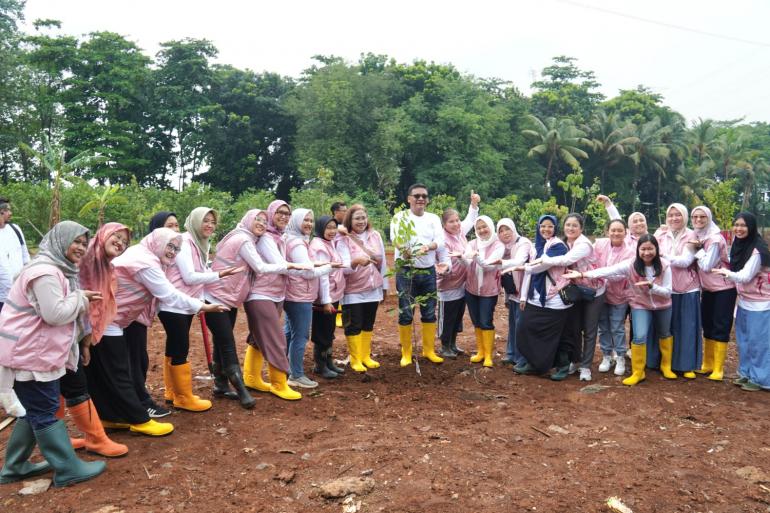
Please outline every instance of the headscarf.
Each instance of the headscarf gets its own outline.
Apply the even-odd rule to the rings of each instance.
[[[693,227],[694,232],[699,240],[702,240],[712,235],[721,233],[719,227],[713,222],[713,218],[711,210],[705,206],[698,206],[693,208],[691,212],[692,214],[696,210],[700,210],[704,212],[708,219],[708,224],[702,229],[696,229],[693,224]]]
[[[666,210],[667,215],[672,208],[678,210],[682,216],[683,220],[682,228],[679,231],[675,232],[672,227],[668,226],[666,227],[671,233],[673,237],[675,242],[686,232],[689,217],[687,208],[681,203],[672,203]]]
[[[545,220],[550,220],[554,225],[554,238],[558,230],[558,220],[554,215],[546,214],[539,218],[536,226],[535,235],[535,239],[536,259],[543,256],[545,246],[548,241],[540,233],[540,225]],[[541,306],[544,306],[547,299],[547,292],[546,275],[548,270],[532,275],[529,296],[534,297],[534,291],[537,290],[539,294]],[[550,247],[545,256],[560,256],[566,254],[568,250],[567,246],[563,242],[559,242]]]
[[[257,217],[263,211],[259,209],[250,209],[245,214],[233,230],[227,233],[217,245],[217,250],[229,239],[236,234],[244,234],[248,236],[250,240],[256,243],[258,237],[253,233],[252,228]]]
[[[273,223],[273,219],[277,211],[280,207],[286,205],[290,210],[290,207],[288,203],[282,200],[273,200],[269,205],[267,211],[268,222],[267,227],[267,231],[276,235],[281,236],[283,233],[283,231],[278,229]]]
[[[192,210],[185,221],[184,226],[197,248],[202,261],[204,265],[208,262],[210,250],[210,243],[209,238],[204,238],[201,230],[204,218],[208,213],[212,213],[217,220],[219,214],[214,210],[208,207],[198,207]]]
[[[313,212],[309,209],[301,208],[297,208],[292,213],[286,229],[287,239],[300,238],[306,242],[310,241],[310,236],[302,233],[302,225],[307,214]]]
[[[117,232],[124,231],[130,235],[130,230],[121,223],[110,222],[102,226],[91,240],[88,248],[80,264],[80,279],[82,288],[101,292],[102,300],[90,302],[89,307],[89,315],[93,340],[98,343],[101,339],[105,329],[113,320],[117,312],[117,306],[115,301],[116,279],[113,268],[106,255],[104,246],[109,238]]]
[[[508,218],[502,218],[497,222],[497,226],[498,240],[499,238],[499,232],[501,227],[504,226],[508,228],[513,232],[513,236],[510,242],[505,244],[506,252],[509,258],[511,248],[516,244],[519,238],[519,235],[512,219]]]
[[[82,235],[89,236],[89,230],[83,226],[73,221],[65,220],[55,225],[43,238],[39,246],[39,251],[35,258],[31,260],[28,266],[40,264],[47,264],[56,266],[64,275],[68,280],[70,290],[80,289],[78,277],[79,269],[76,264],[67,259],[66,254],[69,247],[76,238]]]
[[[150,233],[158,228],[164,227],[166,222],[169,217],[177,217],[176,213],[168,211],[161,211],[152,216],[150,220],[148,229]]]
[[[753,253],[754,249],[758,250],[761,261],[761,266],[765,267],[770,266],[770,252],[766,243],[758,231],[756,218],[752,213],[746,212],[740,212],[735,219],[743,219],[747,226],[748,230],[747,237],[741,239],[736,237],[733,242],[730,253],[730,268],[733,272],[737,272],[743,269]]]
[[[315,236],[327,242],[331,242],[324,238],[325,231],[327,226],[331,221],[335,221],[335,226],[339,225],[334,217],[325,215],[317,219],[315,223]]]
[[[169,263],[165,261],[166,246],[173,241],[176,240],[178,244],[181,244],[181,235],[170,228],[161,227],[156,229],[141,240],[138,246],[160,260],[161,264],[166,265]]]
[[[632,219],[637,216],[641,216],[645,221],[646,224],[646,217],[643,213],[636,211],[637,212],[633,212],[628,216],[627,221],[627,226],[630,230]]]
[[[484,249],[491,245],[498,240],[495,228],[495,223],[489,216],[483,215],[478,217],[474,223],[474,231],[477,223],[482,222],[487,226],[490,235],[488,239],[482,240],[477,234],[477,249],[480,250]]]

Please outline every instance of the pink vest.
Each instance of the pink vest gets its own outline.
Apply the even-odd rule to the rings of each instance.
[[[576,262],[569,268],[582,272],[587,272],[598,268],[598,260],[595,254],[593,246],[590,241],[586,236],[581,234],[573,243],[572,248],[583,246],[590,248],[590,252],[589,255]],[[601,288],[604,284],[604,279],[595,279],[581,278],[583,279],[573,280],[575,284],[596,289]]]
[[[249,293],[274,298],[283,298],[286,294],[286,275],[282,274],[275,273],[271,274],[264,274],[256,275],[252,278]],[[280,235],[268,232],[261,237],[269,237],[276,245],[281,256],[285,259],[286,251],[286,246],[284,240]]]
[[[172,265],[167,269],[166,274],[169,280],[176,289],[193,298],[202,299],[205,284],[188,285],[184,281],[177,265]],[[182,235],[182,244],[186,244],[190,246],[190,252],[192,256],[193,266],[195,272],[204,272],[208,270],[204,262],[202,262],[200,254],[196,245],[187,232]]]
[[[287,276],[286,299],[294,302],[311,303],[315,301],[318,295],[319,287],[319,278],[305,278],[300,275],[293,275],[291,274]],[[293,237],[287,244],[286,252],[288,261],[292,261],[291,256],[292,251],[296,248],[304,245],[308,253],[310,260],[314,261],[314,252],[310,247],[309,243],[298,237]]]
[[[702,289],[712,292],[726,290],[736,287],[733,282],[720,275],[709,272],[704,272],[698,267],[698,274]],[[713,269],[717,269],[722,268],[729,269],[729,259],[727,251],[727,245],[725,240],[721,233],[716,233],[704,240],[703,250],[706,251],[714,244],[718,245],[719,259]]]
[[[29,284],[36,278],[46,275],[54,275],[59,281],[65,296],[69,294],[68,281],[61,271],[51,264],[37,264],[23,270],[12,286],[0,316],[0,365],[14,369],[30,371],[49,372],[65,367],[73,340],[77,323],[73,322],[62,326],[52,326],[44,322],[35,311],[26,294]]]
[[[594,253],[596,257],[598,267],[606,267],[614,265],[626,260],[635,258],[635,248],[625,242],[619,247],[613,247],[609,238],[600,238],[595,241],[594,246]],[[612,305],[619,305],[628,303],[631,294],[630,285],[628,280],[611,281],[607,280],[606,289],[605,302]]]
[[[673,235],[670,230],[665,232],[657,231],[655,236],[659,243],[661,257],[681,256],[686,251],[691,251],[687,247],[687,242],[697,238],[691,229],[685,227],[686,233],[680,237],[677,244],[674,243]],[[699,288],[700,284],[697,269],[697,262],[694,262],[691,266],[684,268],[672,266],[672,284],[674,293],[685,293]]]
[[[152,298],[150,302],[139,315],[135,321],[149,328],[152,326],[157,309],[157,303],[158,303],[156,298]]]
[[[752,302],[761,302],[770,301],[770,267],[761,267],[759,271],[749,282],[736,284],[737,291],[742,300]],[[758,250],[754,249],[753,254],[758,254]]]
[[[570,281],[563,277],[567,270],[563,265],[559,267],[551,267],[546,271],[552,279],[546,278],[546,299],[552,299],[558,292],[558,291],[565,287]],[[546,242],[542,255],[546,255],[549,249],[557,243],[563,243],[561,240],[554,236]],[[530,261],[537,259],[537,251],[535,246],[533,243],[530,253]]]
[[[218,245],[216,256],[212,265],[212,270],[217,271],[231,267],[246,267],[246,271],[224,277],[215,282],[206,285],[206,289],[210,295],[229,307],[236,308],[242,304],[247,299],[253,272],[240,255],[240,250],[244,244],[254,244],[253,239],[243,232],[232,233],[229,238]]]
[[[345,294],[350,294],[363,292],[376,289],[383,286],[383,280],[379,267],[373,264],[364,266],[360,266],[352,272],[346,276]],[[364,244],[369,251],[374,254],[379,253],[382,239],[376,230],[370,230],[368,239]],[[349,241],[347,242],[350,252],[351,260],[361,256],[368,256],[355,242]],[[382,254],[382,259],[386,256]]]
[[[654,294],[651,290],[645,287],[638,287],[633,284],[638,282],[647,280],[647,278],[638,275],[633,267],[633,261],[629,261],[628,266],[628,274],[630,282],[630,297],[629,304],[633,309],[656,310],[663,310],[671,306],[671,298]],[[662,266],[662,270],[660,275],[654,278],[653,283],[657,285],[662,285],[664,272],[671,266],[665,259],[661,259]]]
[[[342,260],[335,248],[334,242],[328,243],[319,237],[315,237],[310,244],[310,250],[317,256],[324,255],[324,261],[341,263]],[[344,271],[340,268],[336,268],[328,275],[330,292],[330,296],[332,303],[340,301],[344,295],[345,283]]]
[[[519,236],[518,240],[514,243],[510,249],[510,257],[509,259],[514,257],[518,250],[525,247],[527,252],[531,253],[532,249],[532,242],[525,237]],[[512,273],[513,280],[517,291],[520,291],[522,284],[524,276],[524,271],[516,271]],[[515,300],[518,301],[518,295]]]
[[[487,297],[497,296],[500,292],[499,269],[489,270],[485,270],[482,274],[482,280],[479,284],[477,269],[480,267],[475,258],[468,267],[466,282],[466,291],[478,296]],[[499,240],[497,240],[485,248],[481,253],[482,258],[487,259],[497,250],[504,246]],[[470,244],[470,249],[476,252],[478,244],[478,239],[474,239]]]
[[[148,289],[136,279],[136,275],[139,271],[151,267],[162,268],[160,261],[156,256],[154,262],[151,257],[134,250],[130,247],[124,254],[113,260],[113,264],[118,283],[116,293],[117,313],[113,323],[124,329],[133,322],[137,321],[148,326],[152,324],[152,317],[154,317],[156,301]]]
[[[454,290],[465,286],[465,282],[467,273],[467,268],[462,262],[460,258],[452,258],[452,268],[451,272],[445,275],[437,275],[437,290],[442,291]],[[459,242],[445,232],[444,242],[444,246],[447,252],[452,253],[465,253],[467,246],[467,242],[464,237]]]

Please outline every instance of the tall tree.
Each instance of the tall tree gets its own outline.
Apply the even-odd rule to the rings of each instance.
[[[646,179],[654,175],[657,183],[656,194],[657,217],[660,223],[661,200],[661,182],[666,173],[666,165],[671,154],[670,148],[662,139],[672,130],[667,126],[662,126],[659,117],[638,127],[636,135],[637,140],[633,147],[630,157],[634,163],[634,178],[632,190],[633,198],[633,210],[637,208],[639,183],[643,173]]]
[[[528,157],[543,159],[546,165],[544,184],[547,193],[551,192],[551,173],[562,162],[574,169],[580,165],[577,159],[588,159],[588,154],[580,147],[591,147],[591,141],[585,138],[585,133],[576,127],[573,121],[569,118],[556,119],[551,117],[542,120],[533,115],[526,116],[532,128],[521,131],[535,144],[529,149]]]
[[[629,160],[629,156],[638,140],[635,134],[636,126],[629,122],[620,123],[616,114],[608,114],[600,109],[591,119],[585,127],[586,132],[591,143],[591,151],[590,158],[587,168],[599,168],[600,192],[604,192],[606,177],[606,173],[619,169],[624,161]]]
[[[542,119],[550,117],[570,117],[577,123],[585,123],[590,117],[600,102],[604,99],[604,95],[596,90],[601,86],[596,80],[594,72],[582,70],[576,66],[576,58],[561,55],[553,58],[553,63],[542,70],[541,75],[542,79],[532,83],[531,87],[536,91],[532,94],[532,112]]]

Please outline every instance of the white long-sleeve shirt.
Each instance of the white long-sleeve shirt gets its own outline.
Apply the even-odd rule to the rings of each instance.
[[[17,226],[16,228],[21,236],[22,242],[21,244],[17,235],[10,223],[6,223],[0,230],[0,302],[4,302],[15,279],[21,271],[22,267],[29,262],[30,258],[27,246],[22,232]]]
[[[398,236],[399,225],[402,218],[406,216],[413,222],[415,234],[411,238],[406,244],[413,254],[422,246],[426,246],[435,243],[436,249],[427,251],[427,253],[414,257],[414,268],[428,268],[434,266],[436,262],[436,250],[442,247],[444,243],[443,230],[440,219],[437,215],[427,212],[420,216],[415,215],[410,209],[399,213],[394,216],[390,226],[390,231],[391,241],[395,242]],[[401,254],[400,250],[396,245],[394,258],[399,259]]]
[[[761,258],[759,254],[752,254],[752,255],[741,270],[737,272],[729,271],[726,278],[736,283],[747,283],[751,281],[761,269]],[[739,293],[737,305],[743,309],[750,311],[763,311],[770,310],[770,301],[744,301]]]
[[[341,305],[352,304],[356,304],[382,301],[384,295],[384,291],[388,289],[388,281],[385,276],[387,269],[384,245],[381,240],[379,251],[382,256],[380,263],[380,272],[383,277],[383,286],[370,290],[357,293],[345,294],[341,301]],[[343,237],[338,242],[336,248],[339,255],[344,265],[343,270],[344,274],[349,274],[355,271],[357,267],[353,268],[351,265],[351,255],[349,247],[349,237]],[[365,244],[368,240],[368,236],[369,232],[366,231],[361,234],[356,234]]]
[[[628,261],[623,261],[616,264],[583,273],[584,277],[589,278],[604,278],[613,281],[628,279],[628,274],[629,266],[634,265]],[[670,297],[672,293],[672,275],[671,268],[667,267],[663,272],[660,285],[654,283],[650,290],[653,294],[664,297]],[[645,266],[645,278],[651,282],[655,277],[655,271],[653,266]],[[636,284],[630,284],[631,287],[636,287]]]
[[[717,264],[719,262],[720,248],[718,244],[711,244],[707,250],[700,249],[695,255],[695,259],[697,260],[699,269],[706,273],[710,272]]]
[[[196,271],[193,261],[193,256],[191,252],[190,244],[184,243],[174,262],[178,269],[185,284],[190,285],[206,284],[215,282],[219,280],[219,273],[207,268],[204,272]],[[159,311],[188,314],[189,313],[186,309],[182,309],[166,303],[165,300],[158,297],[159,301]],[[205,288],[203,288],[200,294],[196,299],[203,301],[206,297]]]

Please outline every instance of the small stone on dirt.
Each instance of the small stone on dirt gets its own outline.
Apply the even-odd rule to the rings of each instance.
[[[343,510],[342,508],[343,513],[357,513],[361,508],[361,501],[355,501],[353,495],[346,497],[342,504],[343,504]]]
[[[561,434],[565,435],[569,435],[569,431],[560,426],[554,424],[550,425],[546,428],[550,431]]]
[[[581,394],[582,393],[589,394],[594,394],[602,391],[610,387],[605,385],[595,384],[591,384],[593,385],[588,385],[580,389]]]
[[[770,482],[770,477],[764,472],[758,468],[753,466],[745,466],[740,468],[735,471],[737,475],[741,477],[754,483],[765,482]]]
[[[277,480],[287,484],[291,483],[294,479],[296,475],[295,471],[287,470],[283,470],[275,476],[272,479]]]
[[[21,495],[34,495],[42,493],[48,490],[51,484],[51,479],[39,479],[31,481],[23,481],[24,486],[18,493]]]
[[[102,507],[97,510],[95,510],[91,513],[125,513],[125,511],[116,507],[112,505],[108,505]]]
[[[365,495],[369,493],[374,489],[375,481],[367,477],[347,477],[333,480],[321,485],[320,490],[321,496],[330,499],[345,497],[352,494],[361,495]]]
[[[301,457],[302,460],[309,460],[311,458],[311,454],[306,452]]]
[[[256,470],[265,470],[273,466],[273,465],[266,463],[262,462],[264,463],[260,463],[255,466]]]
[[[223,436],[227,435],[229,431],[228,430],[228,429],[223,427],[218,429],[215,432]]]
[[[363,476],[368,476],[373,474],[374,470],[372,469],[366,469],[360,472],[362,473],[359,473]]]

